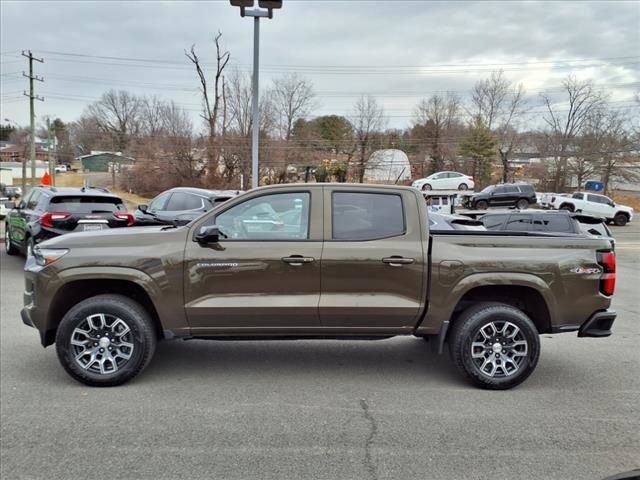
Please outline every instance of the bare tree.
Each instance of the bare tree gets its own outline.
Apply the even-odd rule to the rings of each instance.
[[[460,111],[460,98],[451,92],[444,96],[436,94],[427,99],[421,100],[414,111],[414,129],[420,130],[416,133],[426,142],[428,154],[431,158],[430,171],[437,171],[444,168],[446,159],[452,161],[457,148],[454,144],[453,134],[456,129],[458,116]]]
[[[472,90],[472,104],[475,110],[475,115],[479,117],[489,130],[493,131],[496,138],[496,147],[499,154],[503,168],[503,181],[507,182],[509,174],[509,157],[518,144],[520,137],[517,127],[517,122],[525,107],[525,92],[522,84],[515,85],[505,77],[503,71],[494,71],[489,78],[477,82]]]
[[[595,165],[595,172],[599,174],[607,192],[611,191],[611,183],[613,179],[635,182],[640,181],[640,176],[635,169],[631,168],[637,161],[637,143],[634,139],[628,122],[629,112],[611,109],[599,111],[591,120],[589,131],[592,137],[590,155]]]
[[[313,107],[315,95],[312,84],[308,81],[297,74],[290,74],[273,80],[273,87],[269,93],[274,110],[279,120],[280,136],[288,142],[290,139],[294,123],[297,119],[305,117]]]
[[[383,108],[379,105],[374,97],[362,95],[355,103],[352,120],[358,153],[358,179],[361,184],[364,180],[364,175],[367,157],[370,153],[373,135],[384,127],[385,121]]]
[[[572,153],[575,139],[582,131],[587,121],[592,114],[603,107],[605,99],[603,94],[594,87],[592,81],[580,81],[570,75],[563,83],[563,90],[567,97],[559,102],[554,101],[548,93],[542,93],[541,95],[547,111],[543,118],[549,127],[546,133],[547,140],[553,152],[555,168],[554,191],[561,191],[565,186],[568,168],[568,158]]]
[[[192,46],[189,52],[185,51],[187,58],[194,64],[200,83],[200,87],[203,100],[203,106],[204,112],[202,116],[207,124],[209,131],[209,146],[208,150],[209,166],[209,173],[212,177],[217,170],[218,154],[216,146],[216,141],[219,110],[221,106],[222,87],[221,82],[223,72],[229,61],[231,54],[227,51],[222,51],[220,41],[223,33],[219,32],[214,39],[216,50],[216,71],[213,84],[213,92],[211,92],[211,87],[203,70],[200,59],[195,50],[195,45]]]
[[[141,102],[139,98],[129,92],[122,90],[119,91],[111,90],[102,95],[101,99],[88,107],[88,112],[100,130],[112,136],[114,149],[121,151],[126,151],[131,137],[137,135],[140,127]]]

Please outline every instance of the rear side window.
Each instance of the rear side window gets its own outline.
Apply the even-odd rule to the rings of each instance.
[[[177,211],[194,210],[199,209],[203,207],[203,203],[202,198],[196,195],[180,192],[176,192],[171,195],[171,197],[164,210],[171,211]]]
[[[334,192],[332,196],[332,239],[337,240],[349,241],[360,240],[373,240],[402,235],[406,232],[403,206],[401,196],[393,194]]]
[[[511,215],[506,225],[505,230],[512,231],[530,231],[532,223],[532,219],[530,215]]]
[[[545,230],[551,232],[574,233],[574,229],[570,219],[568,216],[560,214],[553,214],[549,215],[542,216],[542,221],[545,227]]]
[[[51,199],[49,206],[47,210],[51,212],[84,213],[102,213],[123,212],[127,211],[123,202],[120,198],[114,197],[88,196],[56,196]]]
[[[500,230],[502,227],[507,216],[508,215],[487,215],[483,217],[482,216],[481,220],[487,230]]]
[[[534,191],[533,186],[531,185],[521,185],[518,187],[521,192],[526,193],[533,193]]]
[[[505,186],[504,188],[506,193],[517,193],[518,191],[518,187],[514,186]]]

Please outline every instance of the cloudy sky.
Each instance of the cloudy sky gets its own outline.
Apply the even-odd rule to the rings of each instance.
[[[261,87],[266,87],[274,77],[295,71],[311,80],[318,95],[316,114],[349,114],[358,95],[374,94],[385,108],[390,128],[410,126],[414,104],[435,92],[454,91],[465,97],[473,83],[488,76],[491,70],[503,69],[510,80],[523,83],[530,97],[532,117],[541,111],[539,92],[557,89],[568,74],[590,79],[610,93],[611,107],[638,110],[631,100],[640,87],[640,1],[492,2],[361,1],[284,0],[284,8],[261,24]],[[252,58],[252,22],[226,1],[17,1],[1,0],[1,116],[21,125],[29,124],[28,99],[21,94],[29,86],[22,74],[28,62],[19,52],[30,49],[46,62],[35,64],[35,72],[46,80],[36,84],[37,93],[46,99],[36,104],[38,118],[51,114],[69,122],[80,116],[85,106],[111,87],[177,101],[197,118],[200,105],[197,79],[183,52],[193,44],[209,65],[214,57],[212,38],[219,29],[223,34],[224,47],[231,52],[231,66],[249,72]]]

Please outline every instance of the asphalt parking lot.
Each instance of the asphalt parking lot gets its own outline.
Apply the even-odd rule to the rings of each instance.
[[[613,231],[618,241],[618,278],[614,308],[620,313],[611,337],[604,339],[579,339],[573,334],[544,336],[538,370],[520,387],[506,392],[481,391],[466,384],[445,356],[435,356],[421,339],[402,338],[373,342],[302,341],[280,342],[234,342],[178,341],[161,343],[149,368],[131,383],[114,389],[87,388],[70,379],[58,363],[54,348],[41,349],[36,331],[23,325],[20,319],[23,259],[0,254],[0,477],[8,479],[407,479],[599,479],[640,466],[640,221]]]

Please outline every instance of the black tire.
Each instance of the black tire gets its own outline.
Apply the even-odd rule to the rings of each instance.
[[[432,186],[429,184],[427,183],[423,185],[422,190],[424,191],[428,191],[432,190]]]
[[[458,186],[458,190],[461,191],[466,191],[468,190],[468,186],[464,183],[462,183]]]
[[[571,212],[573,212],[575,208],[572,204],[565,203],[561,205],[559,209],[561,210],[565,210]]]
[[[463,312],[454,322],[448,341],[451,357],[458,370],[463,374],[475,385],[482,388],[496,390],[509,389],[522,383],[534,370],[539,359],[540,345],[538,332],[532,321],[524,312],[510,305],[494,302],[487,302],[474,305]],[[496,330],[497,338],[488,338],[480,332],[493,323],[495,327],[503,325],[503,330]],[[493,365],[494,375],[482,370],[481,362],[486,363],[491,358],[492,362],[488,367]],[[513,340],[509,340],[507,323],[519,329]],[[486,339],[487,346],[478,348],[471,344],[479,344],[476,338]],[[516,346],[515,338],[525,340],[527,344]],[[511,363],[511,372],[507,372],[506,364]],[[472,358],[473,351],[482,358]],[[526,347],[526,353],[517,350]],[[500,338],[500,334],[507,335],[506,339]],[[502,372],[499,376],[498,367]],[[516,368],[516,362],[521,362]],[[509,331],[515,332],[515,328]],[[506,363],[504,359],[510,359]],[[512,357],[507,356],[510,352]]]
[[[149,313],[138,303],[122,295],[105,294],[91,297],[77,304],[66,313],[59,326],[56,335],[56,349],[59,360],[68,374],[78,381],[87,385],[103,387],[120,385],[132,379],[146,367],[153,356],[157,342],[156,333]],[[87,318],[103,313],[105,318],[114,318],[122,320],[130,330],[125,340],[132,345],[132,351],[128,351],[130,356],[120,367],[116,367],[114,372],[99,372],[91,371],[95,362],[93,354],[89,359],[91,362],[88,367],[83,367],[76,358],[76,349],[80,347],[71,344],[72,336],[81,326],[86,325]],[[103,354],[96,352],[96,347],[103,347],[102,337],[99,344],[89,342],[89,347],[94,346],[95,357],[104,358]],[[116,341],[112,345],[119,345]],[[100,348],[101,352],[107,348]],[[98,333],[95,339],[102,334]]]
[[[9,230],[9,226],[7,223],[5,226],[5,250],[8,256],[9,255],[17,255],[19,252],[18,248],[11,242]]]
[[[479,210],[484,210],[488,209],[489,205],[487,201],[483,200],[476,201],[475,208]]]
[[[521,210],[527,209],[529,207],[529,203],[528,200],[524,199],[519,199],[516,204],[516,208],[517,208]]]
[[[626,214],[622,213],[617,213],[614,218],[614,222],[616,226],[624,226],[628,223],[628,218]]]

